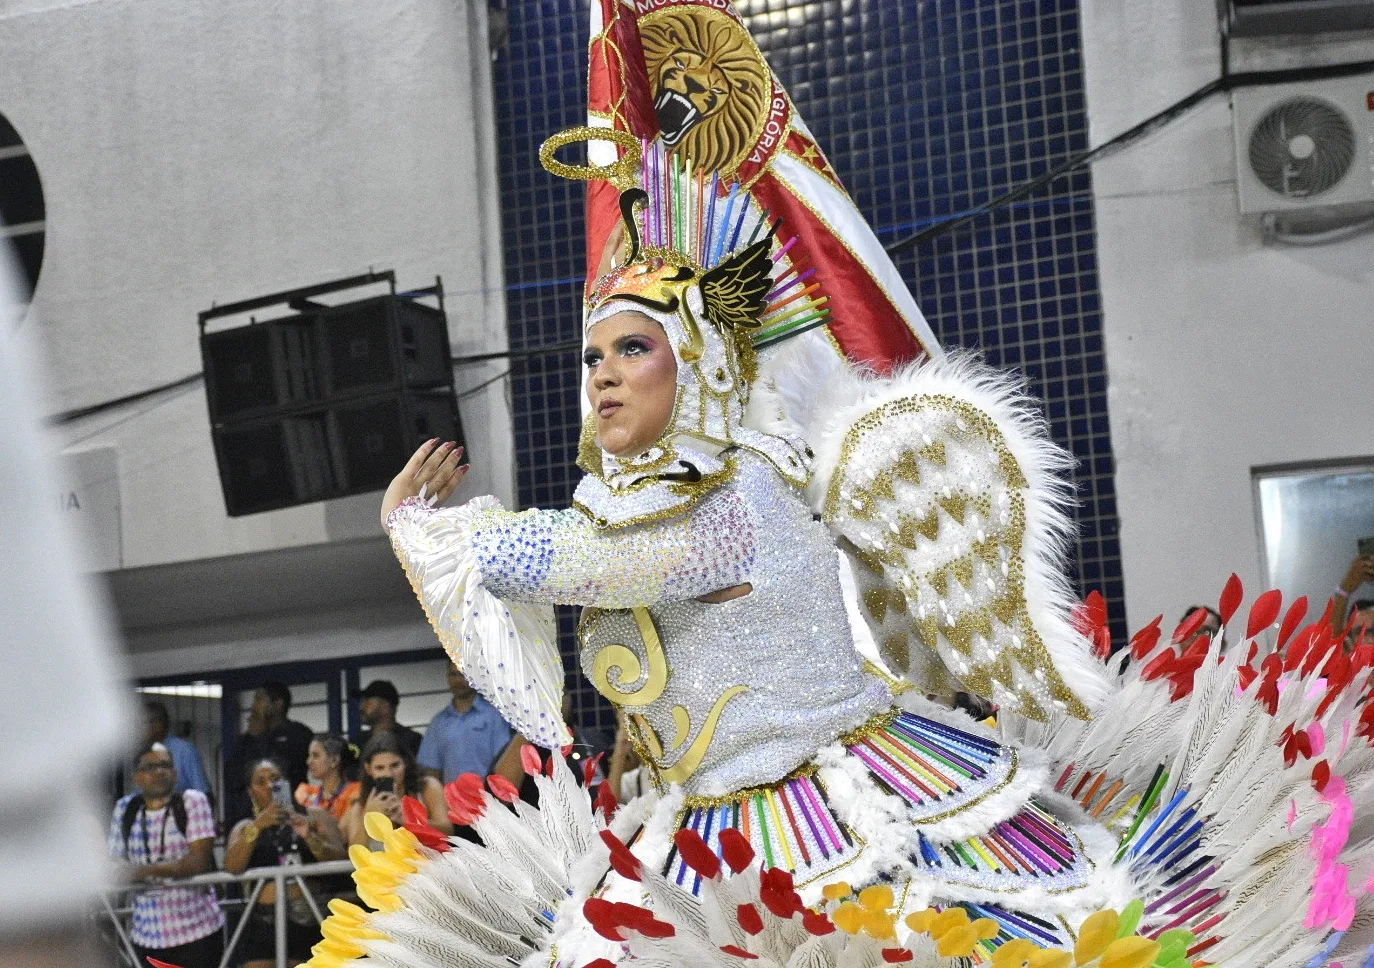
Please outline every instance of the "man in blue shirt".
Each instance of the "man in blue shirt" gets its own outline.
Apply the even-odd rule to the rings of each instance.
[[[169,714],[166,706],[161,701],[149,700],[144,702],[146,744],[162,743],[173,758],[176,771],[176,783],[174,792],[180,793],[191,788],[210,795],[211,787],[205,771],[200,753],[195,745],[183,738],[169,735]]]
[[[448,783],[465,773],[474,773],[486,778],[509,743],[512,735],[510,728],[495,709],[480,696],[456,666],[449,664],[448,681],[453,701],[433,717],[427,729],[417,757],[418,765],[427,773]]]

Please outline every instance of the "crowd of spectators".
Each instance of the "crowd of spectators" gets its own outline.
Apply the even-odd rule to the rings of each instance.
[[[185,884],[187,879],[216,869],[216,835],[225,833],[221,865],[226,872],[345,859],[350,844],[368,844],[363,817],[374,810],[402,823],[407,799],[444,833],[453,833],[442,786],[466,771],[487,775],[514,745],[510,728],[452,664],[447,674],[451,699],[421,733],[397,722],[400,694],[392,682],[376,679],[354,695],[359,707],[361,749],[336,733],[316,733],[291,717],[292,691],[281,682],[265,682],[255,690],[246,725],[225,756],[222,793],[223,828],[216,825],[214,792],[201,752],[190,739],[176,734],[166,703],[156,699],[145,700],[142,743],[129,773],[135,788],[114,805],[108,833],[108,852],[119,864],[130,895],[129,937],[142,964],[149,957],[186,968],[218,966],[231,930],[215,886]],[[325,913],[329,898],[352,895],[351,879],[346,875],[286,879],[287,947],[290,963],[302,963],[320,938],[318,913]],[[251,906],[229,963],[244,968],[265,968],[275,963],[276,885],[268,880],[258,892],[244,891]]]

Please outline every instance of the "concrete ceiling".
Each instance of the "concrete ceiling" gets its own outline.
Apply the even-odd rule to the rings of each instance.
[[[293,614],[373,607],[386,611],[407,603],[420,612],[408,583],[385,538],[379,537],[123,570],[104,574],[118,624],[126,636],[184,626],[199,626]]]

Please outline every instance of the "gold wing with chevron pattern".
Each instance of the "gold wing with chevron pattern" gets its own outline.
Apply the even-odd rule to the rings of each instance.
[[[1058,713],[1088,719],[1091,707],[1105,692],[1105,684],[1087,643],[1068,622],[1072,596],[1062,572],[1065,486],[1055,475],[1068,460],[1044,435],[1043,426],[1007,381],[968,361],[941,361],[910,370],[891,379],[866,381],[855,395],[864,399],[830,421],[829,471],[813,488],[812,502],[852,558],[862,610],[885,657],[928,691],[961,686],[1040,721]],[[953,681],[933,667],[931,652],[938,654]]]

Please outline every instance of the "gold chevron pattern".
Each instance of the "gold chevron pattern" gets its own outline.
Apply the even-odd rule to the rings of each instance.
[[[881,633],[884,653],[892,660],[911,657],[913,641],[935,651],[963,687],[1015,707],[1026,716],[1043,721],[1052,706],[1084,719],[1089,711],[1063,681],[1031,619],[1025,598],[1026,477],[993,419],[967,401],[945,395],[915,395],[886,403],[855,422],[848,432],[826,496],[823,519],[847,539],[870,578],[862,582],[861,606]]]

